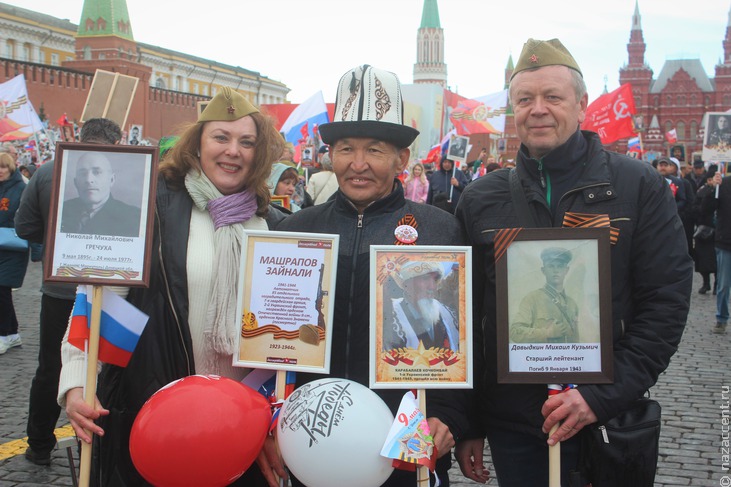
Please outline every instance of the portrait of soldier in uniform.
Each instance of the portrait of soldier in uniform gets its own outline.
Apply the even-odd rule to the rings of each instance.
[[[545,277],[545,285],[529,293],[521,301],[517,312],[510,324],[509,332],[511,343],[574,343],[579,341],[578,324],[578,317],[579,311],[575,300],[566,294],[564,288],[564,281],[569,270],[569,265],[572,259],[572,254],[570,250],[559,247],[547,247],[541,253],[541,259],[543,264],[541,270]]]

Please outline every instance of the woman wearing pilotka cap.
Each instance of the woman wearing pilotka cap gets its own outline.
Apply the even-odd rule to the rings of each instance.
[[[249,369],[233,368],[232,363],[238,322],[235,318],[237,284],[243,229],[267,230],[269,222],[283,215],[269,205],[270,193],[267,183],[272,164],[282,152],[283,141],[270,118],[262,114],[239,93],[224,87],[211,101],[195,123],[186,128],[178,141],[161,162],[157,189],[150,288],[130,290],[127,300],[151,317],[126,368],[105,364],[100,371],[96,408],[87,407],[82,398],[83,372],[83,353],[65,341],[62,347],[63,366],[59,390],[59,403],[63,406],[76,433],[82,441],[92,441],[84,427],[95,433],[92,467],[92,483],[103,486],[127,486],[148,485],[132,464],[129,452],[129,436],[133,421],[145,401],[160,388],[174,380],[194,374],[214,374],[241,381]],[[274,452],[273,441],[267,440],[265,447],[271,455],[260,454],[258,461],[267,479],[253,465],[234,485],[278,486],[268,459],[276,461],[276,474],[286,476]]]

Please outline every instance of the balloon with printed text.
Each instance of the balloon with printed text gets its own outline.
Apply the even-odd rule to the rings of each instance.
[[[394,419],[387,405],[370,389],[352,381],[335,378],[315,380],[298,388],[285,400],[277,425],[277,436],[280,452],[285,463],[296,478],[309,487],[370,487],[382,485],[393,472],[391,459],[381,457],[380,453]]]

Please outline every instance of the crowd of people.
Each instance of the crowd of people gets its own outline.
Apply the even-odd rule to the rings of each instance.
[[[330,374],[368,385],[371,245],[393,245],[404,225],[412,226],[408,245],[473,246],[472,290],[475,391],[433,390],[427,397],[427,419],[438,454],[435,470],[442,484],[448,487],[452,453],[466,477],[483,484],[491,477],[483,459],[484,440],[489,441],[495,474],[501,487],[548,485],[548,448],[560,442],[562,486],[583,476],[580,441],[587,426],[607,422],[645,394],[668,365],[679,344],[688,314],[693,268],[704,277],[700,292],[718,292],[718,313],[714,333],[725,333],[731,287],[731,180],[699,161],[684,165],[675,158],[660,158],[654,166],[604,149],[596,134],[579,130],[589,100],[580,67],[559,40],[527,40],[511,77],[509,93],[521,146],[514,161],[502,163],[484,147],[476,160],[460,168],[445,155],[433,169],[411,159],[410,147],[419,131],[404,124],[399,81],[394,74],[365,64],[345,72],[338,86],[334,121],[319,127],[324,146],[315,157],[323,167],[315,174],[301,175],[273,120],[232,89],[222,89],[161,159],[156,197],[150,287],[119,290],[123,297],[151,317],[127,368],[103,364],[94,407],[83,401],[83,353],[68,343],[66,326],[74,297],[73,285],[44,282],[40,313],[41,341],[38,369],[31,388],[27,459],[48,466],[55,441],[53,430],[62,406],[80,441],[93,444],[92,480],[102,486],[146,485],[128,454],[132,422],[147,398],[170,381],[194,374],[215,374],[241,380],[248,370],[231,366],[238,321],[235,316],[242,229],[323,233],[340,235]],[[618,234],[611,246],[610,273],[614,383],[588,384],[548,397],[545,384],[504,384],[497,381],[496,229],[526,227],[563,227],[565,214],[606,215]],[[541,254],[546,285],[528,296],[510,333],[517,342],[577,342],[578,303],[563,294],[563,282],[573,255],[565,248],[550,248]],[[10,199],[7,211],[0,207],[0,227],[15,227],[18,235],[37,245],[45,244],[53,163],[41,164],[26,184],[7,154],[0,154],[0,197]],[[393,314],[403,321],[388,339],[398,344],[421,340],[456,351],[452,316],[440,308],[434,314],[443,325],[436,335],[426,325],[417,301],[432,297],[443,276],[442,268],[422,263],[401,269],[403,296]],[[0,355],[20,342],[10,289],[20,286],[30,254],[0,250]],[[255,464],[232,485],[275,486],[287,473],[269,436]],[[119,144],[123,133],[111,120],[93,119],[83,124],[81,142]],[[416,473],[396,469],[384,486],[414,485]],[[404,391],[382,389],[375,391],[395,414]],[[323,376],[298,372],[297,387]],[[5,266],[19,267],[13,279],[6,279]],[[545,324],[537,327],[535,315],[543,313]],[[102,160],[100,174],[112,171]]]
[[[723,219],[729,217],[721,210],[722,194],[715,189],[723,180],[718,164],[705,162],[697,157],[691,164],[673,157],[662,156],[651,163],[667,181],[683,226],[687,246],[694,261],[695,271],[702,276],[702,284],[698,291],[699,295],[711,292],[717,296],[717,323],[712,330],[717,333],[725,332],[725,324],[728,319],[724,296],[728,293],[727,285],[718,296],[718,286],[723,273],[718,271],[717,261],[721,262],[722,252],[731,242],[727,242],[725,235],[717,233],[717,225],[723,227]]]

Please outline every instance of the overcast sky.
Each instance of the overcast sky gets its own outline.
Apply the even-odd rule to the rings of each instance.
[[[127,0],[134,37],[139,41],[249,69],[285,83],[291,90],[288,99],[297,104],[322,89],[327,102],[334,102],[336,86],[340,76],[354,66],[366,63],[395,72],[403,83],[412,83],[416,53],[416,38],[421,19],[423,0],[224,0],[219,2]],[[445,37],[445,57],[451,90],[473,98],[503,89],[505,67],[510,53],[516,62],[526,38],[549,39],[557,36],[570,50],[583,70],[591,101],[600,95],[606,83],[610,91],[619,86],[619,68],[628,61],[627,49],[635,0],[596,1],[592,0],[439,0],[439,14]],[[639,0],[639,6],[646,49],[645,58],[657,77],[666,59],[700,59],[709,77],[713,77],[716,63],[724,56],[722,44],[728,22],[731,0]],[[10,0],[8,3],[79,23],[83,0]]]

